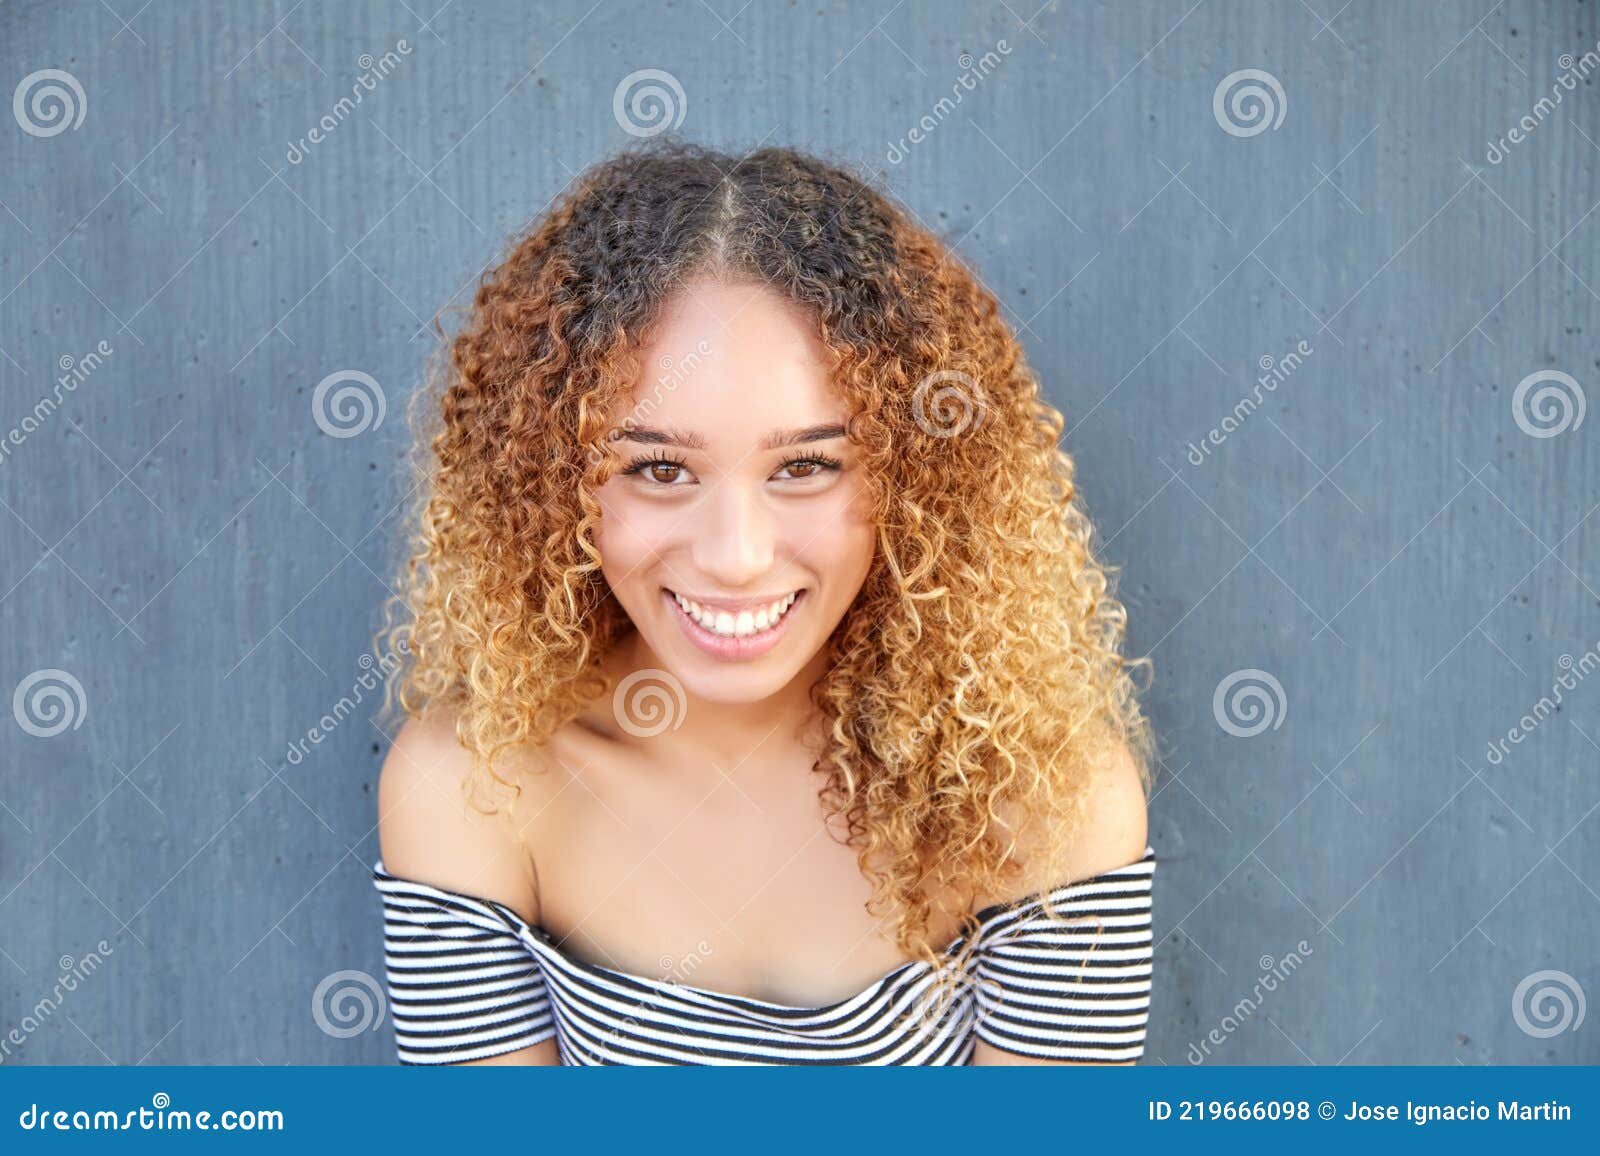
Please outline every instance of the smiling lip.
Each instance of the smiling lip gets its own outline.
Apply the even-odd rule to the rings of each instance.
[[[729,637],[716,634],[702,627],[679,606],[673,592],[663,587],[662,596],[686,637],[705,653],[722,660],[749,660],[765,654],[777,645],[806,597],[806,590],[799,591],[794,602],[776,624],[763,631],[741,637]]]

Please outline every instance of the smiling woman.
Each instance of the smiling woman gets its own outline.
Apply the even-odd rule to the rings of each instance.
[[[764,284],[704,279],[685,285],[671,298],[642,355],[644,364],[659,365],[684,348],[708,350],[692,373],[653,409],[650,429],[625,425],[616,429],[611,445],[638,452],[598,492],[601,514],[597,537],[605,579],[650,651],[635,656],[643,666],[672,670],[696,699],[734,704],[767,699],[793,682],[803,664],[824,653],[824,644],[860,591],[872,564],[875,535],[865,480],[847,436],[848,413],[829,385],[827,350],[800,312]],[[783,643],[781,659],[751,665]]]
[[[940,243],[846,170],[784,148],[736,156],[665,143],[590,168],[484,281],[437,383],[416,405],[419,504],[385,652],[406,654],[389,699],[407,715],[385,763],[378,793],[387,976],[402,1062],[570,1064],[918,1064],[1128,1062],[1142,1054],[1151,981],[1150,881],[1143,795],[1152,740],[1121,651],[1124,621],[1058,440],[1062,429],[990,296]]]

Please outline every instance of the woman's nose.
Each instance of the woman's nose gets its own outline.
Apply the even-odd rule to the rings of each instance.
[[[697,565],[706,575],[733,589],[746,584],[770,569],[773,561],[776,529],[772,512],[765,507],[761,496],[733,483],[725,481],[713,484],[701,510],[695,511],[698,524],[694,528],[694,558]]]

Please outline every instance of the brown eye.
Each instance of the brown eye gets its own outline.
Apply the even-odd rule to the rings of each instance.
[[[669,488],[678,488],[687,481],[686,470],[686,463],[669,457],[641,457],[636,459],[622,472],[623,476],[637,476],[642,481],[662,489]]]
[[[786,460],[779,469],[789,475],[783,480],[810,480],[826,472],[837,472],[842,463],[837,459],[818,454],[797,457]]]

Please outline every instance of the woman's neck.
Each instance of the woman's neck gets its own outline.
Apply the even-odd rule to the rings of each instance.
[[[765,743],[788,744],[808,734],[818,741],[821,718],[810,697],[810,688],[826,673],[828,657],[825,647],[779,691],[760,700],[734,702],[716,701],[697,696],[672,675],[658,676],[651,689],[664,692],[643,708],[649,713],[634,713],[633,724],[627,724],[621,712],[630,709],[622,703],[595,702],[591,709],[610,716],[624,735],[694,761],[706,759],[727,773],[758,754]],[[637,631],[631,631],[613,646],[601,663],[612,676],[613,692],[630,674],[647,669],[666,673],[669,669]],[[667,729],[645,736],[634,733],[642,728],[652,732],[664,725]],[[625,694],[624,702],[638,701]]]

